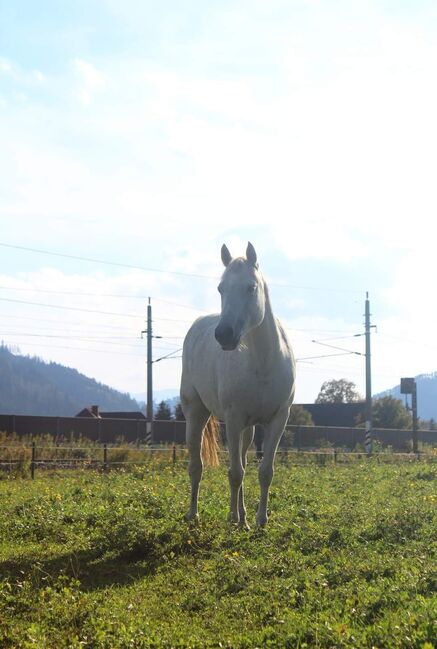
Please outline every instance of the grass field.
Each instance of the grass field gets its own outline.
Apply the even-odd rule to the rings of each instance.
[[[67,471],[49,475],[40,471],[35,480],[6,478],[0,481],[0,648],[125,647],[359,647],[432,649],[436,640],[437,587],[436,564],[437,513],[437,466],[423,462],[379,465],[372,460],[349,465],[277,467],[270,500],[271,518],[266,530],[241,531],[227,524],[228,491],[225,467],[206,470],[201,493],[201,524],[191,528],[182,519],[188,500],[188,481],[184,465],[173,470],[166,462],[156,462],[145,468],[102,475],[92,471]],[[248,512],[253,523],[258,491],[256,467],[251,465],[246,476]]]

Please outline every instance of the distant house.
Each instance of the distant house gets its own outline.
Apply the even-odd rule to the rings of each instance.
[[[100,415],[101,418],[124,419],[129,419],[133,420],[142,419],[147,419],[143,412],[139,411],[129,411],[125,412],[111,411],[109,412],[101,412]]]
[[[311,414],[315,426],[340,427],[344,427],[348,428],[357,426],[357,420],[365,411],[365,402],[353,402],[349,403],[321,403],[299,404]]]
[[[125,411],[101,412],[98,405],[95,405],[84,408],[75,417],[101,418],[114,419],[132,419],[130,420],[146,419],[145,415],[140,411]]]
[[[97,418],[101,416],[99,412],[99,407],[98,405],[94,405],[92,406],[86,407],[74,416],[78,417]]]

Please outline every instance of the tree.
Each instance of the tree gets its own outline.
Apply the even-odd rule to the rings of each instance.
[[[291,406],[290,411],[288,422],[289,425],[314,426],[314,422],[310,413],[303,406],[295,404]]]
[[[319,394],[316,399],[315,403],[349,403],[362,400],[361,396],[358,392],[354,383],[346,380],[347,379],[325,381],[322,385]]]
[[[174,412],[174,414],[175,420],[180,421],[185,421],[185,418],[181,405],[180,401],[176,406]]]
[[[372,425],[377,428],[408,429],[412,427],[412,418],[410,413],[406,409],[401,400],[395,398],[391,396],[384,396],[384,397],[374,400],[373,405]]]
[[[155,414],[155,419],[158,420],[171,420],[172,416],[170,407],[165,401],[161,401]]]

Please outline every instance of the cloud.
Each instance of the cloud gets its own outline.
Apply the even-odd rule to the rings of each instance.
[[[435,237],[435,151],[437,147],[437,92],[433,83],[437,58],[435,36],[424,9],[407,17],[388,14],[373,3],[273,3],[249,8],[247,3],[204,9],[189,5],[194,22],[175,10],[169,25],[166,14],[152,17],[157,35],[143,47],[123,47],[113,53],[91,46],[86,54],[60,60],[59,69],[37,70],[8,58],[0,59],[0,75],[2,80],[0,176],[2,200],[0,218],[10,241],[153,267],[210,275],[220,274],[219,247],[225,239],[235,254],[243,253],[248,238],[252,240],[277,279],[286,282],[294,265],[307,259],[322,268],[319,285],[337,284],[340,266],[350,282],[362,285],[379,269],[374,287],[375,321],[392,334],[402,325],[403,338],[429,340],[433,329],[417,316],[426,303],[427,322],[435,321],[437,314],[429,297],[434,293],[432,262]],[[147,289],[178,303],[178,296],[200,308],[217,309],[214,283],[185,282],[175,277],[150,282]],[[415,346],[381,346],[375,341],[375,364],[383,381],[400,372],[409,352],[408,369],[429,367],[433,360]],[[140,33],[145,10],[141,3],[109,4],[126,27]],[[298,316],[308,304],[333,324],[338,317],[330,300],[316,300],[287,295]],[[108,283],[115,280],[116,270],[104,268]],[[330,367],[349,367],[345,358]],[[320,378],[314,367],[302,371]],[[412,295],[420,301],[412,308]],[[55,260],[44,259],[49,268]]]
[[[0,73],[6,75],[12,74],[12,65],[10,61],[4,58],[0,58]]]
[[[77,95],[84,106],[88,106],[91,102],[94,95],[101,92],[106,88],[108,81],[107,76],[100,71],[92,64],[82,59],[75,59],[73,62],[73,69],[79,81],[79,87],[76,91]]]

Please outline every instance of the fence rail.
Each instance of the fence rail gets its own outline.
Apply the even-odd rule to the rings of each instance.
[[[0,445],[0,451],[8,450],[9,459],[0,459],[0,469],[12,471],[13,468],[22,467],[25,473],[27,465],[32,479],[34,479],[36,470],[77,468],[81,465],[85,468],[97,469],[107,474],[111,467],[140,466],[150,464],[151,459],[159,454],[174,467],[179,464],[188,462],[188,452],[186,448],[174,444],[170,446],[151,447],[121,446],[96,445],[92,447],[80,447],[60,445],[38,445],[34,442],[30,445]],[[302,464],[303,460],[307,458],[319,465],[346,463],[357,460],[364,459],[368,461],[384,462],[425,460],[429,462],[437,462],[437,454],[404,452],[381,452],[369,457],[365,452],[357,452],[338,449],[303,450],[283,447],[278,450],[278,458],[280,462],[293,465]],[[259,462],[259,453],[254,449],[248,449],[249,460]],[[20,459],[12,459],[12,450],[26,451],[27,456]],[[111,453],[126,454],[123,459],[111,459]],[[85,457],[74,457],[75,452],[87,451],[89,455]],[[220,448],[220,455],[224,457],[228,456],[228,448]],[[68,452],[72,453],[70,457],[55,457]],[[43,457],[51,453],[52,457]],[[133,453],[133,457],[128,456]]]

